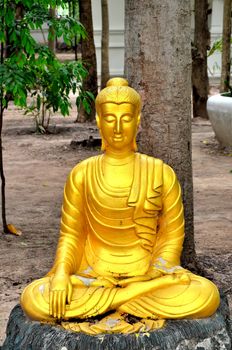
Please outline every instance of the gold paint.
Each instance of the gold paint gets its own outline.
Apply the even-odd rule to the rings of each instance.
[[[136,146],[135,138],[140,120],[141,100],[137,92],[128,86],[127,81],[121,78],[110,79],[107,87],[100,92],[96,100],[97,122],[103,141],[104,154],[82,161],[70,172],[64,191],[60,236],[55,261],[53,267],[47,276],[30,284],[22,293],[21,304],[25,312],[31,319],[52,322],[61,318],[63,327],[69,329],[90,334],[145,332],[162,327],[166,319],[197,318],[208,317],[215,312],[219,304],[219,294],[216,286],[207,279],[193,274],[180,266],[180,258],[184,236],[184,220],[180,186],[173,170],[160,160],[135,152]],[[127,314],[139,318],[138,322],[128,322]],[[112,314],[105,317],[105,313],[112,310]],[[71,322],[73,317],[80,321]]]
[[[108,316],[102,318],[100,322],[84,322],[80,323],[74,322],[62,322],[61,326],[66,329],[75,332],[83,332],[91,335],[95,335],[105,333],[120,333],[124,334],[135,333],[144,333],[148,332],[152,330],[159,329],[163,327],[165,323],[165,320],[156,320],[142,319],[139,321],[131,324],[126,320],[127,316],[116,312]]]

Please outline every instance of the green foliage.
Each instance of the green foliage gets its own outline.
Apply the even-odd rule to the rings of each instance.
[[[220,40],[216,40],[213,44],[210,50],[209,51],[207,56],[209,57],[215,53],[216,52],[222,52],[222,39],[218,39]],[[232,37],[231,39],[231,45],[232,43]]]
[[[86,101],[86,93],[89,97],[90,92],[83,91],[81,83],[88,73],[83,67],[81,62],[76,61],[67,63],[62,63],[53,58],[52,65],[47,65],[45,70],[42,63],[34,64],[32,72],[36,77],[36,86],[34,86],[31,95],[30,103],[26,108],[26,113],[32,113],[36,119],[37,129],[41,132],[45,132],[49,123],[51,112],[55,112],[60,111],[65,116],[69,114],[69,110],[71,106],[69,98],[70,91],[74,94],[79,93],[78,97],[86,110],[89,111],[89,105]],[[48,52],[51,56],[51,53],[48,49]]]
[[[221,52],[222,50],[222,39],[218,39],[220,40],[215,41],[209,51],[207,56],[210,57],[212,55],[216,52]]]
[[[1,62],[0,69],[0,84],[3,107],[7,109],[9,99],[13,100],[15,105],[25,108],[27,114],[30,112],[36,117],[37,128],[42,131],[46,129],[45,122],[46,116],[50,116],[52,112],[60,111],[64,116],[69,114],[70,106],[69,93],[71,92],[79,94],[77,101],[78,108],[82,103],[87,112],[90,111],[90,101],[93,97],[91,93],[83,91],[82,83],[88,73],[80,61],[67,63],[60,63],[53,53],[46,46],[42,46],[37,43],[31,35],[30,29],[42,29],[43,24],[46,23],[54,28],[57,36],[62,37],[67,44],[70,44],[75,36],[79,38],[86,38],[86,32],[83,26],[79,22],[72,18],[67,16],[62,18],[50,18],[49,13],[50,6],[65,6],[66,1],[51,1],[39,0],[35,2],[30,0],[0,0],[0,36],[1,46],[9,45],[10,49],[8,56]]]
[[[222,52],[222,39],[218,39],[220,40],[215,41],[212,46],[210,50],[209,51],[207,56],[209,57],[215,53],[216,52]],[[228,96],[232,97],[232,85],[230,85],[228,81],[226,81],[224,82],[226,86],[228,89],[229,94]],[[231,43],[232,45],[232,36],[230,41]]]

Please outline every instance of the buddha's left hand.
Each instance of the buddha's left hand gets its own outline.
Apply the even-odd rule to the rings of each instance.
[[[71,282],[70,277],[68,274],[64,273],[56,273],[52,278],[50,283],[49,304],[49,315],[59,319],[63,317],[65,315],[66,303],[66,299],[69,305],[70,304],[72,295],[72,286]]]
[[[178,271],[173,274],[179,279],[180,283],[185,284],[190,284],[191,280],[191,272],[188,271],[183,269],[183,271]]]
[[[149,271],[148,270],[148,274],[152,280],[153,279],[158,278],[164,275],[161,271],[154,269]]]
[[[137,275],[139,276],[130,277],[123,279],[117,282],[117,285],[121,287],[124,287],[132,283],[143,282],[151,280],[151,277],[148,275]]]
[[[154,268],[154,269],[149,271],[148,274],[152,279],[158,278],[164,276],[171,276],[172,279],[176,284],[177,280],[182,284],[189,284],[191,281],[191,272],[181,267],[179,267],[173,268],[175,267],[169,269],[165,268],[167,269],[163,269],[162,273],[160,270]]]

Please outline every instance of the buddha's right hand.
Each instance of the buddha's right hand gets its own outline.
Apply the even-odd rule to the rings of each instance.
[[[66,300],[70,305],[72,294],[72,286],[70,276],[66,273],[55,273],[53,277],[52,276],[50,284],[49,301],[49,315],[59,319],[63,317],[65,315],[66,305]]]

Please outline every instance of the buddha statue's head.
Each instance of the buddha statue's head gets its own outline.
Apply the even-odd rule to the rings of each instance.
[[[136,139],[136,135],[139,123],[140,123],[141,101],[140,95],[132,88],[128,86],[127,80],[122,78],[113,78],[108,81],[106,88],[100,91],[96,99],[96,119],[102,138],[102,150],[110,149],[116,152],[127,150],[137,151]]]

